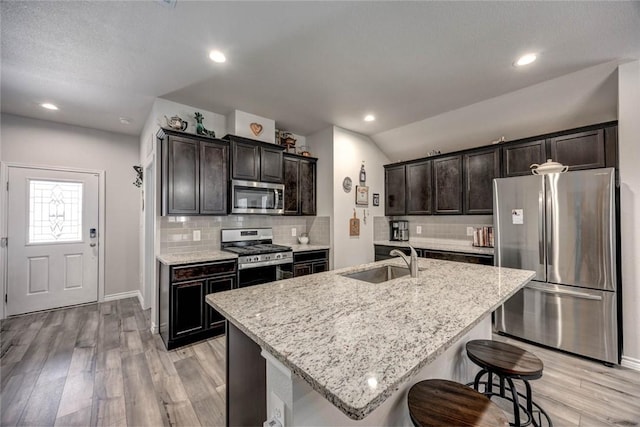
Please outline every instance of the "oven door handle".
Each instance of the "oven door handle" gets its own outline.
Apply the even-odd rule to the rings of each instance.
[[[287,264],[291,264],[293,263],[291,258],[287,258],[283,259],[278,259],[254,263],[238,264],[238,270],[245,270],[253,268],[269,266],[273,266]]]

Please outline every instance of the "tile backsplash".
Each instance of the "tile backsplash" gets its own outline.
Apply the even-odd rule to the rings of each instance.
[[[409,220],[409,234],[410,238],[436,238],[466,240],[472,241],[473,236],[467,236],[467,227],[480,227],[489,225],[493,225],[493,215],[462,215],[458,216],[410,216],[388,217],[374,217],[374,241],[385,240],[389,240],[389,221],[393,219]],[[422,234],[417,234],[417,226],[422,227]]]
[[[292,228],[296,228],[296,235],[305,232],[309,234],[310,243],[328,245],[330,233],[330,217],[265,216],[249,216],[231,215],[227,216],[165,216],[160,218],[160,253],[164,254],[208,250],[220,250],[220,229],[230,228],[272,227],[274,236],[274,242],[285,244],[297,244],[297,237],[290,236]],[[200,231],[200,241],[195,241],[193,235],[196,230]]]

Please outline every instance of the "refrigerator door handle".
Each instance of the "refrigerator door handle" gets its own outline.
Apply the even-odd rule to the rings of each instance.
[[[602,296],[582,292],[567,290],[551,289],[544,286],[537,285],[529,283],[526,287],[530,289],[546,293],[564,296],[568,296],[585,299],[599,301],[603,299]]]
[[[544,237],[546,240],[546,265],[547,263],[546,275],[548,281],[550,278],[549,268],[553,266],[554,252],[554,223],[555,219],[554,215],[553,198],[556,193],[555,188],[552,188],[552,184],[549,176],[545,176],[546,206],[545,218],[546,230],[546,234]]]
[[[544,232],[544,196],[542,191],[539,192],[538,207],[538,228],[539,250],[539,264],[544,266],[545,262]]]

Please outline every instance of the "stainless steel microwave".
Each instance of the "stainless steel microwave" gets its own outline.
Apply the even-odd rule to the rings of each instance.
[[[284,213],[284,184],[279,184],[253,181],[231,180],[231,213],[238,214],[265,214],[278,215]]]

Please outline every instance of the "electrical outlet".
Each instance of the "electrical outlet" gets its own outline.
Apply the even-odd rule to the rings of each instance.
[[[193,241],[200,241],[201,239],[201,231],[199,230],[193,230]]]
[[[273,392],[271,392],[271,401],[270,405],[271,409],[270,417],[278,421],[282,427],[285,427],[285,405],[283,401]]]
[[[473,236],[474,232],[474,228],[472,227],[468,227],[467,226],[466,231],[467,236]]]
[[[292,228],[291,231],[291,235],[292,237],[296,237],[297,233],[297,232],[296,228]]]
[[[416,233],[418,234],[422,234],[422,227],[420,226],[416,226]]]

